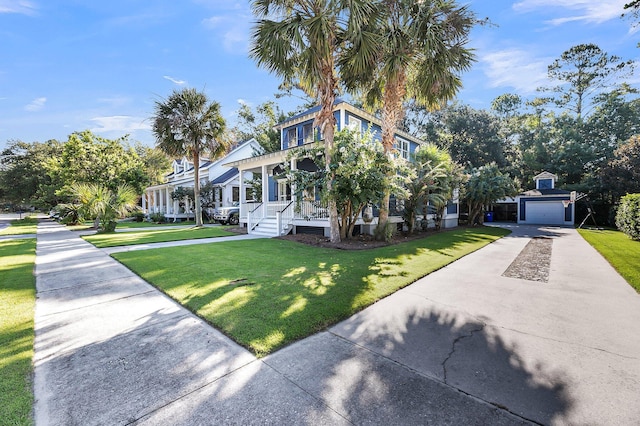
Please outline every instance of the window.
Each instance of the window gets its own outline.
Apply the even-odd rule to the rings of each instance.
[[[284,148],[291,148],[297,146],[297,128],[294,127],[287,130],[287,141],[288,145]]]
[[[538,188],[536,189],[553,189],[553,180],[551,179],[539,179],[538,182]]]
[[[314,131],[312,123],[308,123],[308,124],[303,125],[303,143],[305,144],[312,143],[314,140]]]
[[[249,186],[247,187],[245,187],[245,200],[248,201],[256,201],[254,198],[254,188]]]
[[[232,189],[232,201],[235,202],[239,202],[240,200],[240,196],[239,198],[240,192],[240,191],[239,187],[235,186],[233,186]]]
[[[409,159],[409,141],[400,138],[396,138],[396,148],[400,157],[404,159]]]
[[[362,129],[362,124],[361,120],[353,116],[349,115],[348,118],[348,123],[347,128],[354,132],[361,133]]]
[[[446,213],[449,214],[457,214],[458,212],[458,204],[455,203],[451,201],[448,201],[446,207]]]

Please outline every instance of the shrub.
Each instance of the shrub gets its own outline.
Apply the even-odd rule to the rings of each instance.
[[[619,207],[618,208],[616,216],[616,225],[619,230],[623,232],[631,238],[635,240],[640,240],[640,194],[628,194],[621,198]]]
[[[384,227],[380,230],[377,226],[374,231],[374,237],[377,241],[381,241],[390,242],[395,234],[397,225],[395,223],[387,222]]]
[[[143,222],[145,218],[145,214],[144,213],[140,211],[135,211],[131,216],[135,222]]]
[[[167,220],[166,219],[163,213],[153,213],[151,214],[150,215],[150,219],[152,222],[159,223],[163,223]]]

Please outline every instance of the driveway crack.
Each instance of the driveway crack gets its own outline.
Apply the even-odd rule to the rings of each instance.
[[[447,362],[449,361],[456,351],[456,345],[464,339],[471,337],[478,332],[482,332],[485,327],[485,323],[470,330],[466,333],[457,337],[452,343],[451,349],[449,353],[442,363],[443,373],[443,380],[445,384],[449,384],[447,380]]]

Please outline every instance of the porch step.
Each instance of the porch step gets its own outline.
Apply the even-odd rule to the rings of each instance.
[[[277,222],[275,218],[264,218],[253,230],[249,230],[249,234],[259,235],[269,237],[276,237],[281,235],[278,231],[278,227]]]

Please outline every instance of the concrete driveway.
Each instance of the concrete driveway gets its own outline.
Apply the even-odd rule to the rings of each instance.
[[[340,324],[259,360],[158,292],[107,255],[56,225],[43,223],[38,233],[35,378],[36,424],[452,424],[636,424],[640,416],[640,297],[574,230],[562,228],[513,227],[514,233],[407,287]]]

